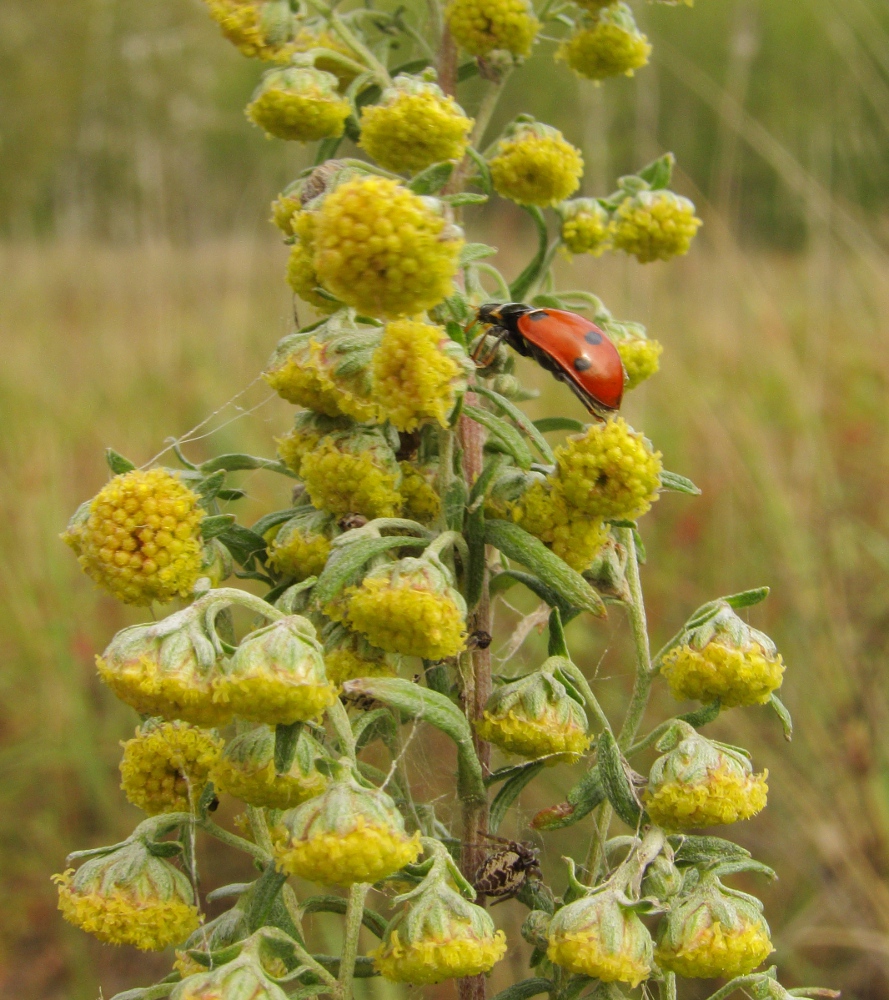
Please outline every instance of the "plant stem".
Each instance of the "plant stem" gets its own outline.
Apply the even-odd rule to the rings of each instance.
[[[221,842],[251,855],[259,860],[267,863],[271,857],[270,842],[268,850],[224,829],[209,819],[199,819],[197,823],[203,830]]]
[[[619,531],[619,540],[626,548],[628,555],[626,575],[630,593],[627,609],[632,632],[636,661],[636,671],[633,692],[618,740],[619,747],[625,751],[634,740],[649,700],[653,676],[651,669],[651,658],[646,616],[640,578],[638,558],[633,529],[622,527]]]
[[[272,842],[265,813],[263,809],[252,806],[247,806],[247,815],[256,844],[272,855]]]
[[[342,1000],[351,1000],[354,974],[365,900],[371,886],[367,883],[355,883],[350,887],[349,900],[346,914],[344,939],[340,965],[339,980]]]

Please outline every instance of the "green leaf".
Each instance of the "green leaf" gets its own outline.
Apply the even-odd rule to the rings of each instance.
[[[701,495],[701,490],[689,479],[681,475],[664,470],[661,474],[660,479],[660,485],[662,490],[682,493],[690,495]]]
[[[533,460],[531,453],[521,435],[511,424],[489,411],[470,405],[464,404],[464,414],[482,425],[496,442],[500,444],[522,469],[529,470]]]
[[[510,293],[512,301],[519,302],[523,300],[527,294],[543,275],[547,257],[548,245],[548,231],[545,218],[541,210],[535,206],[523,206],[525,211],[530,215],[534,222],[538,232],[538,249],[531,261],[510,286]]]
[[[482,598],[486,568],[485,535],[485,514],[483,506],[479,506],[467,519],[465,535],[469,552],[468,566],[466,568],[466,602],[469,610],[473,610]]]
[[[247,923],[252,933],[265,924],[268,916],[287,878],[286,874],[278,870],[274,864],[270,863],[249,890],[249,901],[246,906]]]
[[[206,475],[220,470],[231,471],[266,469],[280,473],[294,479],[298,478],[294,472],[278,460],[267,459],[240,453],[232,453],[218,456],[203,463],[199,467],[200,471]]]
[[[564,802],[540,811],[531,820],[531,828],[541,830],[551,830],[565,828],[578,822],[604,801],[606,797],[600,776],[598,764],[586,772],[579,782],[570,790]]]
[[[721,702],[717,699],[692,711],[679,716],[680,720],[688,723],[696,728],[699,728],[715,720],[721,712]]]
[[[196,492],[202,497],[202,506],[206,507],[217,497],[225,482],[226,474],[225,470],[218,470],[200,481],[195,487]]]
[[[205,517],[201,522],[200,528],[202,540],[207,541],[224,533],[236,520],[235,515],[231,514],[220,514]]]
[[[300,913],[303,915],[311,913],[324,912],[335,913],[344,915],[347,911],[348,900],[343,897],[332,895],[320,895],[309,897],[300,906]],[[387,920],[378,913],[371,909],[365,908],[362,921],[367,928],[378,937],[382,938],[387,926]]]
[[[443,506],[446,524],[450,530],[462,532],[466,510],[466,506],[468,498],[466,483],[461,479],[456,479],[447,486],[443,500]]]
[[[490,812],[490,833],[496,833],[507,811],[522,791],[543,769],[545,764],[537,762],[506,780],[491,803]]]
[[[440,200],[454,207],[476,204],[485,204],[488,200],[488,196],[484,194],[468,192],[463,192],[454,194],[441,196]]]
[[[562,616],[563,623],[569,621],[580,613],[580,609],[571,606],[558,593],[531,574],[509,568],[501,571],[491,579],[490,589],[492,596],[498,593],[505,592],[515,581],[524,585],[551,607],[558,607]]]
[[[366,563],[376,556],[396,548],[406,547],[425,548],[430,540],[411,536],[389,536],[378,538],[365,538],[334,548],[315,586],[314,595],[319,606],[323,606],[335,597],[344,587],[353,582]]]
[[[295,722],[289,725],[279,724],[275,727],[275,734],[274,757],[275,771],[277,775],[286,775],[290,772],[296,753],[297,744],[302,727],[302,722]]]
[[[766,599],[770,592],[770,588],[767,586],[753,589],[724,597],[723,599],[731,608],[738,609],[748,607],[759,603]]]
[[[258,555],[266,551],[266,543],[264,539],[249,529],[237,524],[232,524],[217,536],[227,547],[237,562],[244,567],[249,569],[252,562]]]
[[[734,861],[722,862],[715,865],[708,870],[717,876],[721,877],[743,872],[752,872],[761,874],[773,881],[778,876],[773,868],[751,858]]]
[[[554,989],[552,981],[542,978],[531,978],[512,985],[495,995],[491,1000],[525,1000],[543,993],[548,993]]]
[[[455,163],[448,161],[433,164],[415,176],[408,185],[409,189],[416,195],[435,195],[443,189],[453,174]]]
[[[605,793],[617,815],[631,828],[636,829],[642,824],[644,814],[631,779],[629,769],[621,753],[614,736],[610,730],[603,730],[598,742],[597,756],[600,775]]]
[[[481,767],[475,752],[470,725],[460,709],[445,695],[400,678],[375,677],[347,681],[343,688],[350,693],[362,694],[396,708],[410,717],[424,720],[446,733],[456,743],[460,767],[458,782],[461,787],[460,797],[473,802],[482,802],[486,800],[486,796]]]
[[[373,959],[359,955],[356,960],[353,974],[355,978],[367,978],[379,975],[375,967]],[[334,976],[339,976],[340,964],[340,957],[324,954],[312,954],[313,959]]]
[[[669,839],[675,850],[675,862],[682,866],[705,865],[750,859],[750,852],[735,843],[722,838],[711,836],[677,835]]]
[[[457,74],[457,82],[461,83],[479,74],[479,68],[477,60],[473,59],[458,67]]]
[[[567,645],[560,611],[558,607],[553,607],[549,619],[549,625],[548,656],[558,656],[570,660],[570,654]]]
[[[458,263],[460,267],[464,267],[471,263],[496,255],[498,252],[497,248],[488,245],[483,243],[466,243],[461,250]]]
[[[472,486],[469,496],[469,504],[473,505],[481,498],[486,498],[489,491],[494,481],[507,462],[507,457],[500,454],[494,454],[487,459],[480,475]]]
[[[485,778],[485,785],[490,788],[493,785],[509,779],[525,771],[530,768],[536,767],[538,761],[527,761],[520,764],[504,766],[489,774]]]
[[[673,152],[668,152],[650,163],[637,172],[637,176],[648,183],[652,189],[660,189],[667,188],[671,181],[675,158]]]
[[[793,732],[793,725],[790,713],[778,696],[773,693],[770,695],[769,704],[778,717],[781,723],[785,740],[789,742],[792,740]]]
[[[473,388],[474,392],[489,399],[508,416],[518,424],[520,428],[529,438],[545,461],[550,464],[555,464],[555,457],[551,448],[540,431],[526,414],[511,402],[501,395],[485,386],[477,383]]]
[[[450,339],[458,344],[465,349],[467,348],[465,331],[462,325],[450,319],[445,325],[446,331]]]
[[[135,464],[118,453],[111,448],[107,448],[105,453],[106,461],[111,471],[116,475],[124,474],[136,470]]]
[[[476,180],[479,186],[486,195],[491,195],[493,192],[493,183],[489,165],[483,156],[470,146],[467,150],[467,154],[474,163],[479,172]]]
[[[250,530],[261,537],[262,537],[272,528],[289,520],[298,512],[298,508],[291,508],[289,509],[272,512],[260,518],[251,526]]]
[[[535,420],[534,423],[538,430],[544,433],[559,431],[568,431],[573,433],[582,432],[586,426],[580,421],[572,418],[560,417],[548,417]]]
[[[217,496],[219,499],[227,501],[235,501],[243,498],[247,496],[247,491],[239,488],[225,488],[219,490]]]
[[[553,553],[540,541],[517,525],[501,519],[487,519],[485,527],[485,540],[500,550],[504,555],[521,563],[531,570],[538,579],[557,594],[568,607],[586,610],[598,617],[605,617],[607,613],[602,599],[584,578]]]

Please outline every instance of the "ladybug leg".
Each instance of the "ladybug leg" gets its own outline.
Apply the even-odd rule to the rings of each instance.
[[[471,357],[477,367],[484,368],[490,364],[494,357],[500,345],[509,334],[507,328],[495,327],[490,332],[497,331],[495,340],[492,347],[488,350],[483,361],[479,361],[479,355],[487,342],[487,334],[482,336]]]

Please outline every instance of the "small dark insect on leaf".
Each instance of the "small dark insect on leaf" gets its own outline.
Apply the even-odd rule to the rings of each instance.
[[[476,630],[469,635],[466,646],[470,649],[476,649],[483,650],[488,648],[493,640],[491,634],[485,631],[480,630]]]

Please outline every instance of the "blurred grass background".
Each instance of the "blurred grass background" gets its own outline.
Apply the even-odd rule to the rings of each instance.
[[[581,86],[543,53],[511,81],[500,120],[526,109],[562,128],[587,156],[586,195],[609,192],[616,177],[669,148],[679,155],[678,187],[695,199],[707,224],[688,258],[665,266],[610,259],[563,264],[562,284],[596,290],[618,317],[642,321],[666,345],[662,373],[628,400],[627,415],[661,447],[668,467],[692,477],[705,491],[699,500],[666,495],[644,522],[650,560],[644,573],[654,642],[666,639],[695,606],[716,595],[768,583],[773,595],[750,619],[775,637],[789,665],[784,691],[798,729],[789,747],[766,710],[732,711],[711,728],[713,736],[745,744],[771,773],[770,809],[734,833],[782,876],[776,885],[744,884],[763,895],[787,984],[819,982],[858,1000],[889,996],[889,761],[886,686],[889,637],[889,432],[887,320],[889,309],[889,17],[884,0],[702,0],[697,9],[639,6],[657,60],[633,79]],[[170,959],[101,948],[61,922],[48,878],[69,850],[119,840],[137,819],[117,788],[118,740],[130,734],[134,717],[95,682],[93,658],[117,628],[140,617],[95,592],[57,537],[72,510],[106,480],[102,449],[109,444],[141,464],[160,451],[164,440],[216,414],[187,452],[197,458],[230,449],[270,454],[290,412],[254,378],[291,320],[282,249],[266,220],[268,201],[304,162],[300,152],[262,139],[241,114],[260,67],[243,60],[219,36],[198,0],[146,4],[127,0],[5,0],[0,9],[0,549],[5,569],[0,582],[0,998],[94,1000],[165,973]],[[584,667],[628,682],[625,627],[616,611],[605,625],[571,627]],[[469,217],[471,234],[508,248],[503,269],[515,270],[526,230],[519,214],[502,206]],[[250,475],[244,519],[286,499],[287,484]],[[509,830],[564,791],[572,777],[561,770],[523,800]],[[538,410],[583,416],[575,399],[533,368],[524,369],[545,393]],[[213,886],[246,874],[238,859],[216,851]],[[581,835],[572,827],[547,846],[553,864]],[[503,968],[492,985],[502,987],[520,969]]]

